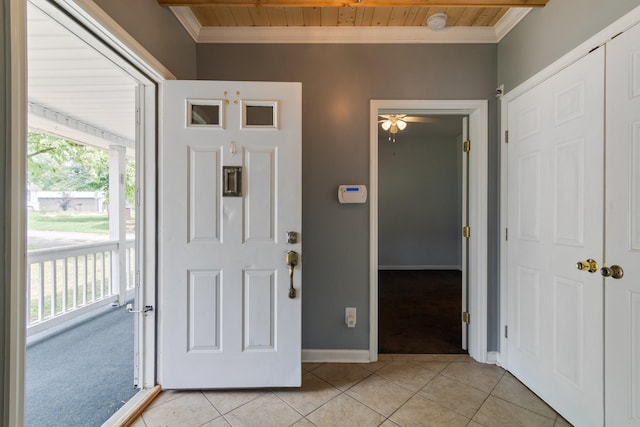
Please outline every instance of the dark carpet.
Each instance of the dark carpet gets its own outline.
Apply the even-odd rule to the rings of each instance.
[[[126,312],[125,307],[109,307],[105,313],[90,319],[77,326],[28,346],[26,354],[26,387],[25,416],[26,426],[69,427],[80,426],[85,427],[100,426],[138,391],[133,386],[133,315]]]
[[[379,307],[379,353],[385,354],[455,354],[466,353],[461,347],[461,294],[462,275],[461,271],[439,270],[380,270],[378,277]]]

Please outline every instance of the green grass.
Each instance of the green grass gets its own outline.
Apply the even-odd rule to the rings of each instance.
[[[32,230],[47,231],[76,232],[87,233],[108,234],[109,230],[108,214],[104,213],[61,212],[44,212],[32,211],[28,213],[28,229]]]

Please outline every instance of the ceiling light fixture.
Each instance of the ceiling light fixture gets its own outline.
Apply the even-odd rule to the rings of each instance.
[[[444,13],[437,13],[430,16],[427,20],[427,24],[428,28],[434,31],[439,31],[443,30],[446,26],[448,16]]]
[[[395,144],[396,140],[396,134],[406,128],[407,124],[403,119],[406,115],[382,115],[386,119],[381,121],[381,125],[382,129],[389,132],[389,141]]]

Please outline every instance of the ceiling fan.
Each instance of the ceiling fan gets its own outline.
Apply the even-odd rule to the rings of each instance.
[[[406,114],[379,114],[380,121],[382,129],[389,132],[389,142],[396,142],[396,134],[400,131],[404,130],[409,122],[424,123],[434,123],[437,119],[432,117],[410,116]]]

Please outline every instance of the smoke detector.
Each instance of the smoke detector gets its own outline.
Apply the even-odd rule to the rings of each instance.
[[[442,30],[446,27],[447,17],[446,13],[437,13],[430,16],[427,20],[427,24],[428,28],[434,31],[438,31]]]

